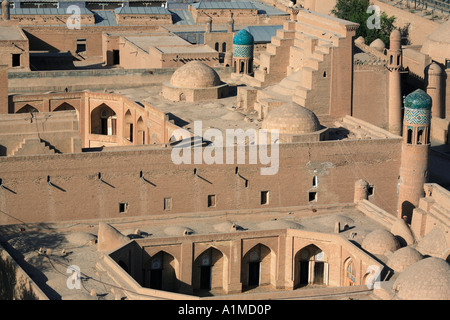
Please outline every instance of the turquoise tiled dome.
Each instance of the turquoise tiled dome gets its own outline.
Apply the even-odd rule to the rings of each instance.
[[[432,104],[432,100],[430,96],[424,91],[420,89],[417,89],[406,97],[405,100],[405,107],[411,109],[431,109]]]
[[[233,40],[233,44],[236,45],[252,45],[254,44],[254,40],[253,36],[247,31],[248,30],[242,29],[234,36]]]

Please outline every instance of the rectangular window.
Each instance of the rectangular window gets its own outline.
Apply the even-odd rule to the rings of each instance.
[[[317,201],[317,192],[309,192],[309,202],[316,201]]]
[[[167,211],[171,210],[172,208],[172,199],[170,198],[164,198],[164,210]]]
[[[261,205],[264,205],[269,203],[269,191],[261,191]]]
[[[77,53],[81,52],[85,52],[86,50],[86,39],[77,39],[77,47],[76,51]]]
[[[21,65],[20,60],[20,56],[22,55],[18,54],[12,54],[12,67],[19,67]]]
[[[120,202],[119,205],[119,213],[126,213],[128,209],[128,203],[126,202]]]
[[[216,205],[216,196],[214,195],[208,195],[208,207],[215,207]]]

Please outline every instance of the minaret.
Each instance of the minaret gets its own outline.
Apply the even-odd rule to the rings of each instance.
[[[441,67],[434,61],[428,68],[428,77],[427,94],[431,96],[432,101],[432,105],[431,116],[434,118],[443,118],[442,93],[442,83],[443,71]]]
[[[9,0],[3,0],[1,5],[2,7],[2,19],[3,21],[7,21],[10,20],[10,5],[8,1]]]
[[[430,124],[432,100],[430,96],[423,90],[419,89],[405,97],[405,111],[403,123],[403,136],[401,161],[398,196],[398,214],[399,218],[403,218],[410,223],[413,209],[418,206],[420,198],[424,196],[424,184],[426,181],[429,155],[430,139]]]
[[[401,80],[401,76],[400,72],[402,65],[401,35],[399,30],[395,29],[390,36],[390,48],[388,51],[388,59],[389,59],[387,67],[389,71],[389,119],[388,121],[389,131],[400,136],[402,125],[401,121],[402,113],[402,103]]]
[[[242,28],[233,38],[233,61],[234,73],[241,74],[246,74],[253,75],[253,55],[254,39],[252,35],[246,30]]]

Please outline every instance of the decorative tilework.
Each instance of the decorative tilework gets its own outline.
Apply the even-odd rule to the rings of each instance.
[[[254,39],[253,37],[247,30],[243,29],[242,29],[234,36],[233,40],[233,44],[236,45],[252,45],[252,47],[254,43]]]
[[[406,97],[405,100],[405,106],[406,108],[415,109],[431,109],[432,101],[431,97],[424,91],[420,89],[417,89]]]
[[[238,45],[234,44],[233,47],[233,56],[236,57],[253,58],[253,45]]]
[[[405,108],[404,121],[408,124],[425,125],[429,125],[430,123],[430,110],[426,109],[417,109]]]

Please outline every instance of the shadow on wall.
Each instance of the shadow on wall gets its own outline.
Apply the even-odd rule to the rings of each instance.
[[[31,289],[27,288],[26,284],[22,281],[18,281],[16,274],[16,268],[12,261],[8,259],[4,259],[2,255],[0,255],[0,300],[37,300],[37,298],[34,294]]]
[[[7,148],[5,146],[1,145],[0,146],[0,156],[6,156],[7,154]]]

